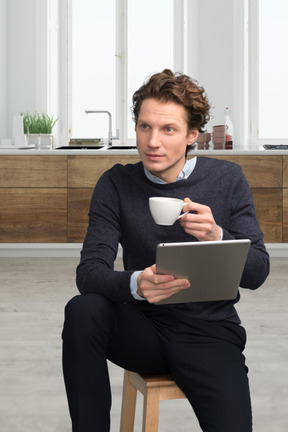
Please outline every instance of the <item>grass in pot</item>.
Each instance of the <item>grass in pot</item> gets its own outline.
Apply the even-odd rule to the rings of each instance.
[[[48,146],[50,147],[53,143],[53,128],[58,119],[54,120],[54,118],[45,113],[41,114],[37,112],[33,114],[27,113],[21,113],[23,120],[24,132],[27,136],[28,140],[28,144],[34,144],[39,147]]]

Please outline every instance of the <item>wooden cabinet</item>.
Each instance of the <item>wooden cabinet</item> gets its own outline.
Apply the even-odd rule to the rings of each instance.
[[[283,189],[283,240],[282,240],[283,242],[288,243],[288,188],[284,188],[286,189]]]
[[[67,156],[18,156],[0,156],[0,243],[26,243],[67,242]]]
[[[67,156],[16,156],[0,156],[0,188],[42,188],[60,188],[62,187],[67,188]]]
[[[288,156],[283,156],[283,242],[288,243]]]
[[[0,188],[0,241],[6,243],[34,243],[67,242],[67,188]]]
[[[264,235],[264,243],[281,243],[283,235],[282,208],[283,204],[282,193],[282,188],[251,188],[252,193],[257,217],[261,230]]]
[[[139,161],[139,155],[118,156],[112,155],[73,155],[69,156],[23,155],[4,156],[0,157],[0,242],[5,243],[37,242],[58,243],[81,243],[84,239],[88,223],[89,206],[94,187],[100,176],[108,169],[117,163],[127,164]],[[275,243],[288,242],[288,156],[266,156],[250,155],[244,156],[212,156],[240,164],[251,188],[260,226],[266,243]]]
[[[283,188],[288,188],[288,156],[283,156]]]

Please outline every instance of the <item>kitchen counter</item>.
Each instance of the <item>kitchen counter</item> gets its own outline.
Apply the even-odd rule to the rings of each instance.
[[[28,149],[22,150],[0,149],[0,243],[81,243],[86,233],[90,200],[96,183],[103,173],[117,163],[124,164],[135,163],[141,159],[136,149],[109,150],[105,147],[95,150],[42,150]],[[260,226],[266,243],[288,243],[288,150],[245,149],[223,150],[198,150],[197,148],[189,152],[188,158],[195,156],[213,157],[237,163],[241,166],[251,189]]]

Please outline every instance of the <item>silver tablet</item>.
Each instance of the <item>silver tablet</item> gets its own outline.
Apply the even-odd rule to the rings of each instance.
[[[157,274],[171,274],[178,278],[184,278],[190,280],[191,286],[187,289],[185,289],[164,300],[158,302],[157,304],[166,304],[226,300],[235,299],[239,286],[248,251],[251,243],[249,239],[243,239],[239,240],[232,240],[204,242],[162,243],[157,246],[156,267]]]

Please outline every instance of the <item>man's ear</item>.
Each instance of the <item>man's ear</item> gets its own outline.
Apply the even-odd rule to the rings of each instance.
[[[194,143],[197,139],[199,131],[196,129],[189,131],[188,136],[188,140],[187,145],[190,145]]]

